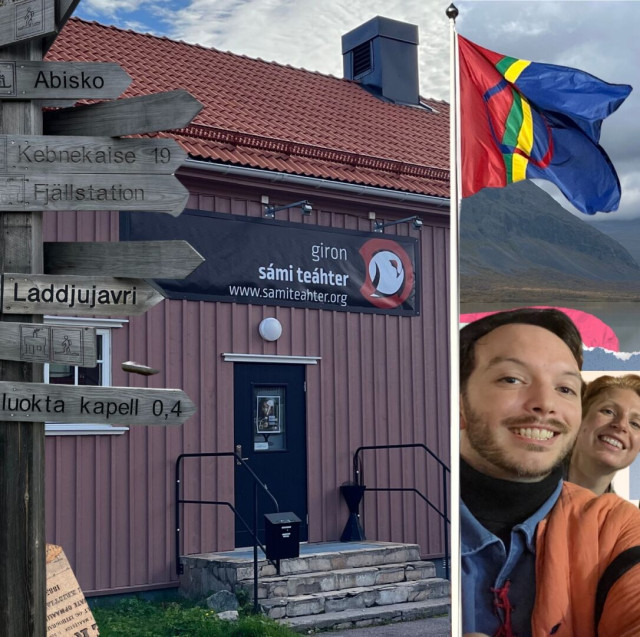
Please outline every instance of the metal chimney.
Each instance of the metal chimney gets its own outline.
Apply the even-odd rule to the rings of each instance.
[[[379,97],[397,103],[415,105],[420,103],[417,47],[418,43],[418,26],[378,16],[342,36],[342,45],[344,77],[358,82],[365,88]]]

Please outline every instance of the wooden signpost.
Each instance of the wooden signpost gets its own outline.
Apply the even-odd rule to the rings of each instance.
[[[187,154],[174,139],[150,138],[115,139],[108,137],[49,136],[0,135],[0,175],[5,177],[22,175],[27,176],[42,174],[69,174],[118,173],[172,175],[187,158]]]
[[[47,36],[57,30],[55,18],[55,0],[19,0],[14,2],[6,1],[0,6],[0,46],[4,46],[35,38]]]
[[[178,216],[184,208],[189,196],[188,190],[173,175],[116,174],[107,173],[94,175],[78,174],[55,175],[41,174],[26,176],[0,174],[0,209],[7,211],[84,210],[90,211],[103,210],[152,211]]]
[[[44,242],[44,270],[46,274],[106,275],[116,277],[127,277],[162,279],[184,279],[205,260],[188,242],[182,240],[164,241],[96,242]]]
[[[2,301],[1,312],[8,314],[51,314],[75,316],[79,314],[105,317],[112,316],[125,316],[142,314],[163,300],[162,294],[143,280],[107,277],[67,276],[4,273],[2,277]]]
[[[138,425],[181,425],[196,412],[196,406],[182,390],[126,387],[107,387],[62,385],[39,383],[0,382],[0,419],[8,421],[32,422],[47,421],[59,423],[84,423]]]
[[[105,99],[116,98],[124,92],[131,83],[132,78],[116,63],[14,61],[0,61],[0,99],[31,99],[54,100]]]
[[[186,127],[204,106],[186,91],[181,90],[172,91],[93,104],[43,112],[44,133],[54,135],[95,135],[111,137],[176,129]]]
[[[1,322],[0,327],[0,360],[22,361],[36,363],[46,362],[95,368],[97,357],[95,328],[83,326],[73,326],[46,324]]]
[[[41,58],[80,0],[0,0],[0,86],[0,485],[4,521],[0,523],[0,633],[25,637],[46,635],[48,618],[51,636],[66,634],[67,624],[87,636],[96,628],[81,606],[81,590],[75,584],[60,596],[58,583],[46,591],[44,521],[44,422],[144,425],[180,425],[194,414],[196,407],[182,390],[42,384],[42,366],[24,364],[42,362],[87,366],[96,365],[96,331],[88,327],[39,324],[41,314],[120,316],[141,314],[162,300],[162,295],[142,279],[142,275],[171,278],[188,275],[203,259],[186,242],[168,242],[160,249],[155,242],[131,248],[126,244],[81,244],[75,249],[64,243],[50,249],[46,268],[58,274],[43,274],[42,210],[144,210],[180,215],[190,194],[173,175],[186,156],[173,139],[105,139],[186,127],[203,107],[194,97],[181,90],[51,111],[41,116],[40,105],[82,99],[109,99],[119,96],[132,81],[118,65],[87,62],[41,62]],[[130,361],[122,369],[149,374],[156,370]],[[75,594],[71,616],[67,605],[58,607]]]

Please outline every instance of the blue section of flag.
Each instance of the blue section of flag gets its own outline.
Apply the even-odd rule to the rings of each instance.
[[[602,121],[619,107],[632,90],[631,86],[610,84],[580,70],[548,64],[532,63],[524,69],[515,82],[516,87],[542,117],[548,128],[553,145],[551,160],[547,167],[542,167],[530,161],[527,167],[527,177],[545,179],[555,183],[571,203],[582,212],[589,214],[617,210],[620,199],[620,184],[614,167],[607,154],[599,144]]]

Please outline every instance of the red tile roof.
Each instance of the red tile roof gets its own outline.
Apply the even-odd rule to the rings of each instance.
[[[106,61],[119,63],[134,80],[124,97],[184,88],[205,105],[189,127],[172,134],[194,158],[211,161],[445,197],[449,191],[449,108],[447,103],[435,100],[423,100],[432,110],[387,103],[373,96],[354,82],[271,62],[72,18],[58,36],[46,59],[56,61]],[[336,55],[340,55],[340,45],[336,41]]]

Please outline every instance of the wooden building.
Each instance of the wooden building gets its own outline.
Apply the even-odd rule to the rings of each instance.
[[[50,61],[117,61],[134,79],[125,97],[183,88],[205,105],[189,127],[160,135],[174,137],[190,155],[176,175],[191,193],[186,211],[176,218],[151,212],[45,212],[45,241],[114,241],[150,238],[185,238],[207,259],[184,282],[160,282],[169,297],[144,315],[122,320],[80,320],[99,329],[102,361],[96,370],[52,366],[46,371],[51,382],[182,388],[197,405],[197,414],[178,427],[48,424],[46,441],[47,541],[62,545],[87,596],[177,586],[175,547],[175,472],[178,455],[231,452],[238,446],[284,509],[300,516],[303,541],[338,541],[349,515],[338,487],[353,478],[354,451],[361,446],[423,444],[449,465],[448,318],[449,133],[448,104],[418,96],[417,27],[378,17],[342,38],[345,79],[71,18],[47,56]],[[367,491],[361,508],[367,539],[418,542],[423,556],[442,557],[444,550],[442,519],[412,492]],[[420,446],[361,451],[364,482],[369,488],[417,488],[439,507],[444,504],[441,468]],[[232,502],[250,516],[250,487],[240,478],[233,457],[185,458],[180,492],[187,499]],[[181,554],[228,550],[250,543],[228,506],[184,504],[181,528]],[[131,360],[161,370],[147,377],[125,373],[120,363]],[[282,332],[277,340],[265,340],[258,329],[266,318],[277,319]],[[267,206],[279,208],[273,220],[264,217]]]

